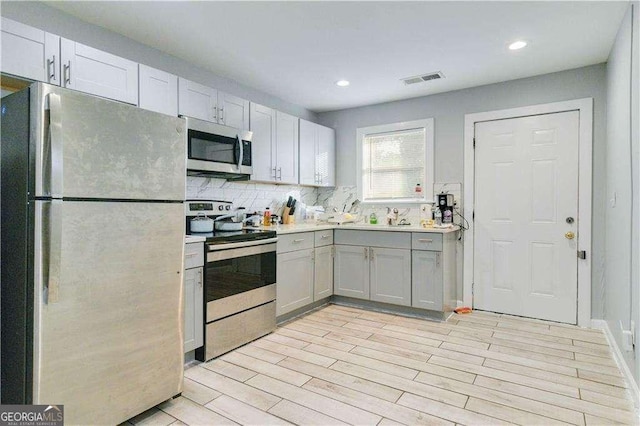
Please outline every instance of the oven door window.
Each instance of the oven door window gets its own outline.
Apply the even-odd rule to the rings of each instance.
[[[229,259],[206,263],[206,302],[220,299],[248,291],[268,285],[275,284],[276,280],[276,251]]]
[[[194,130],[189,130],[189,135],[188,158],[191,159],[230,164],[237,164],[240,152],[237,138],[230,137],[205,133]]]

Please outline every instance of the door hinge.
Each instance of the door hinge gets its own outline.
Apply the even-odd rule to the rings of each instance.
[[[577,252],[577,257],[580,259],[586,259],[586,251],[584,250],[580,250],[578,251]]]
[[[472,290],[471,288],[472,299],[474,296],[475,284],[476,283],[472,282]]]
[[[473,141],[473,149],[477,148],[476,147],[476,140],[474,136]]]
[[[472,213],[472,221],[475,220],[475,210],[473,210]]]

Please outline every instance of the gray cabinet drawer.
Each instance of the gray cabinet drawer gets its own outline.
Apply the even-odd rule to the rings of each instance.
[[[203,266],[204,264],[204,242],[199,242],[197,243],[191,243],[185,244],[184,259],[184,268],[186,269]]]
[[[335,230],[334,239],[335,244],[355,245],[359,246],[380,247],[407,249],[411,249],[411,234],[407,232],[379,231],[340,230]]]
[[[310,249],[314,247],[314,243],[315,239],[314,232],[306,232],[304,233],[299,233],[280,235],[278,236],[277,251],[278,253],[282,253],[299,250]]]
[[[331,245],[333,244],[333,231],[331,228],[330,230],[316,231],[315,234],[315,247],[318,247],[322,246]]]
[[[411,245],[413,250],[442,251],[443,247],[443,243],[442,234],[436,233],[412,233],[412,243]]]

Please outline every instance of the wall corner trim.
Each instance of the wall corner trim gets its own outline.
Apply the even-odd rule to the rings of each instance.
[[[630,393],[635,406],[635,415],[639,425],[640,423],[640,389],[638,383],[634,380],[634,376],[625,361],[621,350],[617,344],[615,339],[606,321],[601,319],[591,319],[591,328],[602,330],[613,352],[615,362],[622,373],[629,386],[628,392]]]

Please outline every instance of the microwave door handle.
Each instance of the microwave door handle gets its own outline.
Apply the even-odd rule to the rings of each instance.
[[[240,134],[237,134],[236,137],[238,142],[239,148],[239,155],[237,167],[239,171],[240,170],[242,165],[243,159],[243,142],[241,136],[240,138]]]

